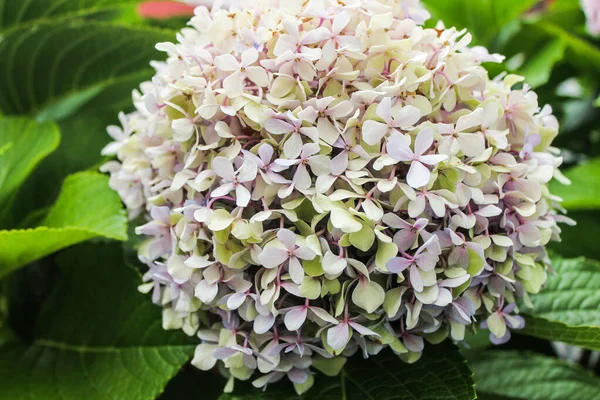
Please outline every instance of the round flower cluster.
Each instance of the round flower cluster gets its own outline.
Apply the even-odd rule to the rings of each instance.
[[[141,291],[153,291],[153,300],[162,306],[165,329],[181,329],[200,338],[192,364],[203,370],[217,366],[232,381],[252,379],[259,388],[287,376],[300,394],[314,383],[314,368],[331,374],[340,370],[346,357],[360,351],[366,358],[388,347],[407,363],[418,360],[425,341],[464,340],[465,329],[488,328],[493,343],[506,342],[512,330],[524,326],[514,301],[541,290],[548,267],[545,244],[560,237],[557,222],[571,222],[556,211],[560,199],[550,194],[546,184],[554,177],[565,181],[557,169],[562,160],[549,145],[559,128],[549,106],[539,108],[536,95],[515,75],[505,75],[491,81],[481,63],[503,60],[481,47],[468,48],[472,36],[452,28],[425,29],[422,25],[428,15],[415,0],[256,0],[239,9],[197,8],[190,24],[177,35],[178,43],[159,43],[156,48],[169,54],[166,62],[155,62],[156,76],[133,94],[136,112],[121,116],[122,128],[108,128],[114,140],[103,152],[118,157],[104,166],[133,218],[143,213],[150,221],[135,231],[151,238],[139,248],[140,259],[149,266]]]

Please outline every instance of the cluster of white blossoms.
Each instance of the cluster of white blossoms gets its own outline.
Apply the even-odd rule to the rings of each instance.
[[[181,329],[200,338],[192,364],[203,370],[217,366],[232,381],[251,379],[258,388],[287,376],[300,394],[312,386],[315,369],[335,374],[351,354],[374,355],[388,347],[408,363],[418,360],[426,340],[435,344],[448,337],[461,342],[467,329],[489,328],[491,341],[501,343],[524,324],[514,302],[540,290],[549,268],[544,245],[559,238],[558,222],[571,220],[557,213],[559,198],[550,194],[546,185],[553,177],[564,180],[557,169],[562,160],[550,145],[559,127],[548,106],[539,108],[536,94],[512,74],[490,80],[482,63],[503,60],[480,47],[469,48],[470,34],[451,28],[424,29],[422,25],[428,15],[415,0],[257,0],[226,9],[198,7],[189,24],[177,36],[178,43],[159,43],[156,48],[169,54],[166,62],[155,62],[156,76],[134,93],[135,113],[121,116],[122,128],[108,128],[115,141],[106,147],[103,154],[118,156],[103,167],[133,217],[143,214],[150,221],[135,231],[150,238],[139,249],[140,257],[149,267],[140,290],[153,293],[153,300],[162,306],[165,329]]]

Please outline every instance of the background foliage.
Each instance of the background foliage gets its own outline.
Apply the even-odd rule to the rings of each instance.
[[[202,373],[186,365],[194,350],[194,341],[177,332],[163,331],[159,309],[135,289],[141,280],[128,237],[127,219],[116,194],[108,189],[108,178],[95,171],[103,161],[99,151],[109,140],[104,127],[118,123],[117,112],[131,109],[131,90],[154,73],[148,62],[162,57],[153,47],[156,42],[174,39],[176,30],[183,26],[185,19],[150,21],[137,16],[135,0],[0,0],[0,257],[0,399],[178,399],[192,396],[210,400],[298,398],[286,384],[272,386],[264,393],[238,384],[233,394],[221,395],[225,381],[215,373]],[[527,313],[527,328],[507,345],[490,349],[485,332],[470,335],[468,348],[459,349],[448,342],[428,347],[423,358],[414,365],[404,364],[390,353],[364,361],[360,355],[348,361],[337,377],[320,376],[315,386],[302,399],[469,399],[478,398],[511,399],[549,399],[592,398],[600,392],[599,368],[593,366],[600,349],[600,263],[600,245],[600,109],[600,42],[586,33],[584,15],[577,0],[422,0],[433,14],[430,26],[442,18],[447,25],[470,29],[476,43],[508,57],[502,65],[489,65],[491,77],[505,70],[524,75],[538,93],[541,104],[550,103],[561,120],[561,132],[554,144],[564,150],[566,173],[573,183],[570,187],[551,185],[552,192],[564,198],[564,206],[579,225],[564,228],[563,241],[553,247],[556,274],[550,277],[546,288],[533,298]],[[556,345],[558,340],[579,348]]]

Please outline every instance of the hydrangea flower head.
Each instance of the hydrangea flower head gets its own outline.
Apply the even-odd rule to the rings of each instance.
[[[559,199],[549,192],[547,184],[553,177],[564,181],[557,168],[563,161],[550,145],[559,127],[548,106],[539,107],[536,94],[518,76],[504,75],[491,80],[481,62],[501,62],[502,57],[470,45],[470,34],[450,28],[425,29],[422,25],[428,15],[415,0],[272,0],[260,0],[227,9],[198,7],[189,25],[179,33],[177,43],[159,43],[156,48],[167,53],[166,62],[155,62],[156,76],[133,94],[136,112],[121,116],[123,128],[108,129],[115,140],[103,152],[118,157],[104,166],[133,219],[141,214],[149,221],[135,230],[149,239],[139,248],[140,259],[149,266],[140,290],[153,293],[153,301],[163,307],[163,328],[181,330],[200,339],[192,364],[204,370],[217,366],[231,380],[251,380],[257,388],[287,377],[301,394],[311,387],[316,369],[333,372],[342,365],[337,359],[359,352],[368,358],[388,347],[406,361],[417,360],[426,341],[463,340],[467,329],[487,328],[494,344],[508,341],[511,330],[524,327],[515,302],[541,290],[549,264],[544,245],[559,238],[558,222],[572,222],[557,212]]]

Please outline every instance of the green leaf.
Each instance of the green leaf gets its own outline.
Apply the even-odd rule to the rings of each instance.
[[[0,231],[0,277],[28,263],[52,253],[58,250],[98,236],[119,240],[127,240],[127,220],[118,195],[108,187],[108,177],[94,172],[82,172],[71,176],[65,180],[59,197],[39,227],[32,229]]]
[[[493,39],[501,30],[505,26],[517,18],[537,2],[537,0],[480,0],[476,1],[470,0],[424,0],[423,2],[432,15],[435,21],[440,20],[444,21],[446,27],[456,26],[459,29],[467,28],[472,34],[478,43],[489,46]]]
[[[112,124],[120,125],[116,115],[121,111],[130,112],[132,108],[131,91],[143,81],[151,79],[154,71],[148,63],[153,59],[164,59],[165,55],[154,48],[157,42],[172,40],[175,32],[143,27],[128,27],[104,22],[75,20],[65,21],[48,21],[30,28],[6,35],[0,43],[3,59],[0,65],[0,82],[7,82],[0,92],[0,109],[6,114],[24,113],[35,115],[39,120],[58,119],[63,142],[54,153],[46,159],[23,187],[16,200],[20,206],[11,208],[9,213],[12,218],[10,222],[14,225],[31,210],[49,206],[49,200],[56,196],[59,184],[68,174],[97,165],[103,160],[99,152],[110,140],[105,127]],[[36,196],[41,191],[49,196]]]
[[[567,170],[564,175],[571,180],[571,185],[564,185],[556,181],[550,182],[550,190],[552,194],[559,196],[563,198],[562,206],[569,210],[594,209],[600,209],[600,158],[595,158],[582,164]]]
[[[315,376],[315,385],[302,396],[295,395],[290,383],[271,384],[266,391],[249,388],[236,391],[232,394],[223,394],[218,400],[277,400],[281,399],[292,400],[363,400],[367,399],[388,400],[461,399],[459,400],[475,399],[475,392],[473,386],[472,374],[456,347],[448,342],[442,344],[427,346],[421,359],[413,364],[404,363],[390,351],[384,351],[365,360],[359,355],[349,359],[340,375],[332,378],[321,375]]]
[[[595,78],[600,71],[600,48],[589,42],[575,35],[571,32],[555,23],[545,18],[537,20],[533,20],[532,26],[537,29],[555,38],[558,38],[564,41],[567,47],[566,52],[566,58],[570,63],[579,67],[580,69],[589,73]]]
[[[127,27],[109,23],[78,20],[53,22],[49,21],[6,34],[0,44],[0,51],[3,55],[3,61],[0,65],[0,80],[8,86],[0,92],[0,108],[6,114],[40,113],[45,119],[72,114],[95,95],[120,79],[136,76],[139,81],[150,77],[153,71],[148,64],[148,60],[160,56],[154,47],[155,43],[173,38],[173,32],[144,27]]]
[[[590,372],[578,365],[566,363],[550,357],[529,353],[525,353],[514,351],[483,351],[481,352],[466,352],[469,366],[475,372],[475,381],[478,394],[505,396],[513,399],[536,400],[593,399],[600,393],[600,380]]]
[[[594,211],[590,210],[584,211],[570,211],[568,216],[578,223],[574,226],[561,224],[561,242],[552,242],[548,244],[548,248],[556,253],[566,257],[576,257],[583,256],[593,259],[600,260],[600,247],[597,239],[600,235],[600,210]]]
[[[78,246],[62,254],[58,259],[62,279],[46,303],[36,324],[38,330],[32,344],[16,343],[6,344],[0,347],[0,376],[11,385],[3,385],[0,400],[40,399],[49,400],[104,400],[109,399],[148,400],[156,398],[169,380],[192,355],[195,346],[180,332],[170,332],[162,330],[160,309],[135,289],[141,281],[139,275],[123,263],[123,255],[119,245],[95,245]]]
[[[521,66],[517,72],[520,75],[524,76],[527,83],[534,88],[542,85],[548,82],[553,68],[555,64],[562,60],[567,46],[565,40],[559,37],[550,41],[535,53],[527,56],[525,63]]]
[[[121,10],[127,6],[131,6],[140,2],[140,0],[79,0],[75,1],[45,0],[0,0],[0,28],[0,32],[5,32],[9,30],[17,30],[35,23],[66,18],[70,18],[88,16],[95,13],[105,13],[109,11]]]
[[[57,126],[51,123],[39,124],[26,118],[16,118],[0,117],[0,221],[2,220],[2,216],[8,208],[8,203],[21,185],[38,164],[48,155],[58,147],[60,136]]]
[[[349,233],[349,239],[350,243],[356,248],[362,251],[367,251],[373,246],[375,239],[374,229],[365,223],[362,223],[362,227],[360,231]]]
[[[553,258],[553,267],[556,273],[548,278],[546,287],[536,295],[531,296],[533,308],[528,314],[525,327],[522,333],[550,340],[560,341],[578,346],[596,350],[600,350],[600,263],[582,258],[571,259]]]

